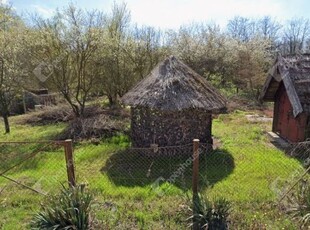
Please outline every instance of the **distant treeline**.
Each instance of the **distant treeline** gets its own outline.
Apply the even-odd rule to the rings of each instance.
[[[216,23],[194,23],[182,26],[177,30],[162,31],[152,27],[138,26],[130,21],[130,13],[125,4],[114,4],[110,13],[96,10],[92,11],[83,10],[71,5],[61,10],[57,10],[53,17],[46,19],[33,15],[23,18],[16,14],[12,6],[1,4],[0,9],[0,109],[2,117],[8,116],[8,109],[13,97],[20,94],[21,90],[46,87],[51,91],[59,92],[70,105],[76,116],[83,116],[86,101],[92,96],[106,95],[111,105],[117,104],[119,98],[152,70],[157,63],[169,55],[174,55],[184,62],[215,85],[228,93],[245,93],[254,99],[258,95],[266,76],[268,70],[277,54],[294,54],[308,51],[310,43],[309,33],[310,29],[309,20],[304,18],[294,18],[282,24],[269,16],[258,19],[252,19],[237,16],[228,21],[226,28],[220,28]]]

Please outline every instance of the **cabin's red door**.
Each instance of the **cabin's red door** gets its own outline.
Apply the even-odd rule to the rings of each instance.
[[[285,91],[282,91],[282,92],[279,99],[279,113],[277,129],[281,137],[287,138],[288,136],[288,126],[287,128],[288,123],[288,119],[289,105],[287,102],[288,97]]]
[[[293,109],[290,102],[288,97],[285,91],[282,91],[282,92],[279,98],[279,107],[278,122],[277,129],[281,137],[282,137],[292,142],[296,142],[303,141],[304,139],[304,131],[306,120],[306,118],[304,114],[300,114],[295,118],[293,114]]]

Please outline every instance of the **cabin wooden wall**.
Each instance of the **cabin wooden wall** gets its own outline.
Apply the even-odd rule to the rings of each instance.
[[[293,115],[293,109],[287,94],[285,88],[282,84],[279,88],[276,96],[274,110],[273,131],[277,133],[282,137],[292,142],[297,142],[304,141],[306,137],[305,135],[306,133],[307,122],[308,116],[304,113],[299,114],[296,118]]]

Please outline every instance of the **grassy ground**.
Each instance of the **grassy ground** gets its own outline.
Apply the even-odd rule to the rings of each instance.
[[[89,187],[95,191],[97,200],[95,208],[97,217],[102,223],[105,229],[184,229],[188,227],[185,220],[191,214],[188,210],[190,182],[186,176],[179,176],[174,184],[164,183],[162,178],[167,179],[187,158],[162,158],[158,159],[142,157],[138,154],[129,155],[122,150],[129,144],[126,137],[121,136],[100,142],[99,146],[86,142],[75,144],[76,175],[79,183],[87,183]],[[277,196],[277,191],[285,180],[302,167],[296,159],[289,158],[270,144],[267,139],[265,133],[271,127],[271,123],[251,123],[246,120],[243,112],[236,112],[228,115],[221,115],[213,121],[213,134],[221,143],[219,149],[213,154],[201,158],[200,191],[211,197],[224,197],[231,201],[233,205],[231,219],[232,229],[297,229],[292,221],[274,206]],[[17,180],[28,186],[44,193],[57,191],[61,183],[65,183],[66,179],[64,160],[62,149],[54,146],[45,146],[45,151],[10,171],[4,175]],[[0,229],[22,229],[29,228],[29,223],[33,214],[39,207],[39,203],[43,196],[16,185],[0,177]],[[12,119],[12,132],[9,136],[0,134],[0,141],[30,141],[51,139],[65,128],[65,124],[38,126],[17,125],[16,121],[20,118],[16,117]],[[0,172],[17,163],[25,154],[33,149],[43,147],[39,145],[7,146],[0,145],[1,154]],[[159,194],[154,187],[157,178],[160,178]],[[190,176],[191,170],[187,167],[184,175]],[[1,123],[0,130],[4,130]]]

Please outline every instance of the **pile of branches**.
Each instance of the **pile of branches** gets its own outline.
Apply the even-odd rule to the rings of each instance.
[[[87,106],[84,112],[83,117],[76,118],[73,113],[71,108],[66,105],[58,105],[60,106],[48,107],[44,108],[39,111],[30,113],[20,117],[17,121],[19,124],[42,125],[55,124],[60,122],[64,122],[68,123],[68,125],[63,132],[58,135],[56,139],[60,140],[69,139],[79,140],[86,139],[110,137],[116,134],[125,132],[129,125],[130,119],[130,114],[126,109],[118,108],[113,109],[109,108],[106,109],[101,107],[100,105],[95,105]]]
[[[74,119],[74,116],[70,107],[66,105],[60,105],[58,106],[54,106],[42,108],[41,110],[29,113],[20,117],[17,121],[20,124],[40,125],[44,125],[53,124],[61,122],[67,122]]]
[[[129,119],[116,119],[110,116],[103,114],[96,114],[98,115],[85,118],[78,118],[71,121],[68,126],[57,138],[61,140],[68,139],[78,140],[85,139],[97,138],[99,139],[113,136],[117,134],[126,132],[126,128],[129,121]]]

